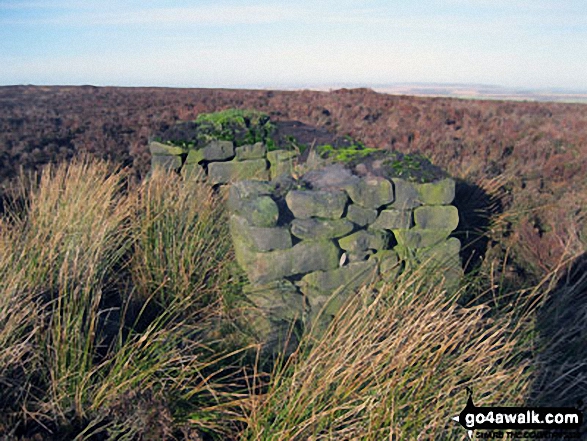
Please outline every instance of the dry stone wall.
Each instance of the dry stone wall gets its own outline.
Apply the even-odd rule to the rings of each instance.
[[[404,179],[379,176],[361,164],[352,171],[341,164],[332,164],[308,172],[294,179],[291,175],[297,152],[284,150],[270,151],[261,143],[236,147],[229,141],[213,141],[203,148],[191,151],[158,143],[151,143],[152,167],[161,167],[181,173],[185,178],[206,180],[214,185],[231,183],[228,198],[229,224],[237,261],[247,275],[250,284],[243,291],[258,313],[251,316],[250,324],[260,338],[270,348],[282,347],[280,340],[290,333],[296,322],[306,326],[324,326],[340,308],[346,299],[361,287],[375,280],[391,282],[406,268],[427,261],[438,268],[438,277],[444,279],[447,288],[456,287],[462,276],[459,239],[450,236],[459,223],[458,209],[452,205],[455,194],[455,182],[450,177],[427,183],[415,183]],[[366,170],[362,175],[356,170]]]
[[[254,144],[235,147],[233,141],[215,140],[200,149],[190,149],[153,142],[149,145],[152,157],[152,168],[158,167],[179,172],[186,178],[201,179],[206,179],[213,185],[230,183],[236,181],[250,179],[269,180],[282,174],[291,172],[293,163],[298,155],[295,151],[280,150],[268,151],[265,145],[260,142]]]

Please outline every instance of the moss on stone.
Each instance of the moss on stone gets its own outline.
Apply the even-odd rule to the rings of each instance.
[[[423,183],[433,182],[447,177],[446,172],[431,163],[429,159],[420,154],[403,154],[399,152],[389,152],[383,160],[381,164],[381,168],[385,176],[389,178],[400,178],[410,182]]]

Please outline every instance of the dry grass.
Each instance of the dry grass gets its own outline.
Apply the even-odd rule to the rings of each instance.
[[[457,306],[453,298],[447,298],[441,284],[426,288],[426,268],[419,268],[416,272],[382,288],[374,300],[366,305],[358,297],[339,315],[326,334],[318,341],[304,340],[300,348],[285,365],[274,373],[266,396],[252,407],[248,416],[246,439],[256,440],[325,439],[349,440],[416,439],[462,439],[464,431],[449,419],[460,412],[465,404],[465,386],[473,387],[478,403],[520,404],[531,383],[531,373],[528,362],[519,359],[519,354],[525,349],[520,337],[525,324],[512,316],[488,319],[488,307],[482,306],[468,309]]]
[[[182,182],[177,176],[157,173],[139,187],[128,190],[126,172],[113,170],[107,163],[83,159],[45,170],[40,178],[22,179],[20,190],[22,202],[0,220],[0,434],[15,438],[39,435],[44,439],[199,439],[204,433],[211,439],[281,440],[375,440],[462,439],[466,434],[451,418],[465,406],[465,386],[473,387],[476,405],[516,405],[545,402],[567,404],[587,390],[583,352],[586,280],[572,272],[565,280],[561,266],[530,289],[518,293],[501,285],[500,273],[507,263],[496,258],[467,280],[460,292],[448,297],[441,283],[430,283],[430,271],[423,266],[384,286],[364,288],[322,334],[306,333],[294,355],[275,364],[272,372],[260,372],[267,360],[258,359],[247,370],[239,363],[254,351],[239,334],[226,309],[226,296],[238,293],[237,281],[231,273],[232,257],[221,200],[204,184]],[[473,296],[475,306],[460,307],[455,300]],[[497,218],[488,228],[498,228],[503,219]]]

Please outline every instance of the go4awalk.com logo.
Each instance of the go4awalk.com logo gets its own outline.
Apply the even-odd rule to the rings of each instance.
[[[471,389],[467,388],[468,398],[467,404],[458,416],[452,418],[464,427],[468,432],[469,437],[471,440],[475,430],[484,430],[475,438],[482,439],[581,439],[580,429],[583,423],[583,415],[581,410],[577,408],[549,407],[476,407],[473,402]],[[580,408],[583,403],[579,403]]]

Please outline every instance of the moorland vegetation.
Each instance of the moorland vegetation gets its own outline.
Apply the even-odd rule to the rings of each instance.
[[[476,405],[575,405],[586,393],[586,292],[584,229],[587,107],[578,105],[464,101],[385,96],[366,90],[345,90],[328,93],[209,90],[8,87],[0,89],[0,163],[4,188],[0,227],[0,432],[9,439],[238,439],[258,440],[323,439],[462,439],[465,431],[450,419],[465,406],[467,385],[474,390]],[[139,179],[149,168],[145,142],[155,133],[204,112],[229,107],[256,108],[282,120],[296,120],[361,140],[368,147],[393,148],[404,153],[420,151],[461,180],[456,194],[462,221],[457,233],[465,245],[468,274],[458,291],[448,297],[442,284],[430,284],[426,265],[378,288],[366,287],[319,337],[308,331],[291,356],[266,358],[246,327],[247,305],[240,301],[244,276],[236,266],[227,231],[223,197],[202,183],[185,181],[172,173],[156,172],[146,182]],[[364,305],[366,291],[376,299]]]

